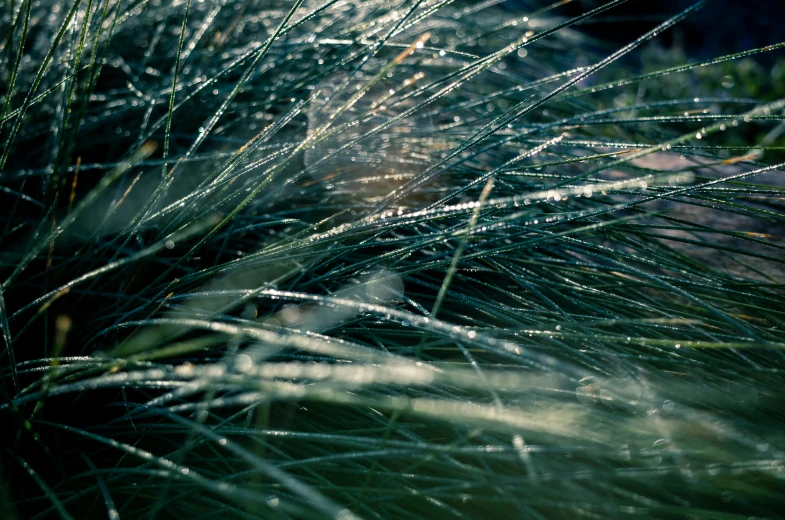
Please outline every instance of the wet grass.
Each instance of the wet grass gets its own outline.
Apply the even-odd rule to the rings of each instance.
[[[782,514],[785,443],[780,398],[785,345],[783,118],[779,65],[767,70],[749,60],[759,54],[782,55],[785,42],[700,61],[655,46],[661,34],[713,7],[704,1],[652,22],[652,29],[618,48],[580,33],[581,22],[612,14],[619,0],[567,17],[563,1],[514,9],[500,2],[403,1],[170,2],[91,0],[59,3],[9,2],[3,13],[0,190],[1,465],[0,500],[7,518],[488,518],[776,518]]]

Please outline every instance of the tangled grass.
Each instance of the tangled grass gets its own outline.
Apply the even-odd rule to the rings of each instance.
[[[776,66],[769,75],[774,86],[744,91],[750,55],[782,52],[785,42],[704,61],[655,66],[639,62],[661,33],[709,8],[703,0],[664,19],[626,46],[615,48],[580,33],[580,23],[606,15],[626,0],[615,0],[571,18],[561,13],[566,0],[514,10],[499,1],[380,0],[174,0],[10,0],[3,11],[0,185],[0,327],[3,334],[0,461],[2,518],[489,518],[775,518],[784,513],[783,351],[785,347],[783,113]]]

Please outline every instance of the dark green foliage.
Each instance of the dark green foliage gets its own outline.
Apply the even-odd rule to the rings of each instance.
[[[785,222],[783,61],[771,69],[754,61],[756,55],[781,56],[785,42],[701,61],[655,43],[686,18],[698,24],[712,3],[699,2],[656,22],[629,45],[615,47],[580,32],[580,23],[612,13],[619,0],[568,16],[563,2],[518,9],[496,2],[336,0],[218,1],[79,0],[62,3],[13,0],[3,11],[0,185],[0,325],[3,334],[0,457],[2,518],[512,518],[773,518],[781,516],[785,469],[782,405],[785,308],[782,275]]]

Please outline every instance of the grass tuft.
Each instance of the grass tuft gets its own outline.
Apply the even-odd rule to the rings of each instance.
[[[0,510],[4,518],[274,518],[659,518],[736,519],[781,517],[785,482],[785,421],[778,398],[784,389],[785,137],[784,42],[691,60],[679,45],[657,43],[688,21],[708,32],[716,4],[703,0],[650,19],[650,28],[621,46],[582,32],[596,20],[609,25],[622,0],[577,7],[571,2],[315,0],[240,1],[71,0],[64,2],[6,2],[0,46],[0,326],[3,341],[0,356]]]

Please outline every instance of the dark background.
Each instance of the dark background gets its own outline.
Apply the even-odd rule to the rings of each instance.
[[[785,41],[785,0],[710,0],[699,10],[691,14],[674,28],[656,37],[662,46],[681,45],[689,57],[701,59],[737,52]],[[659,23],[693,4],[696,0],[631,0],[583,23],[580,27],[581,31],[611,43],[621,44],[630,42]],[[574,16],[603,4],[607,0],[576,0],[555,9],[552,13],[567,16]],[[532,10],[551,3],[551,1],[513,0],[505,3],[510,9]],[[782,52],[762,53],[757,59],[763,62],[771,62],[783,56]]]

